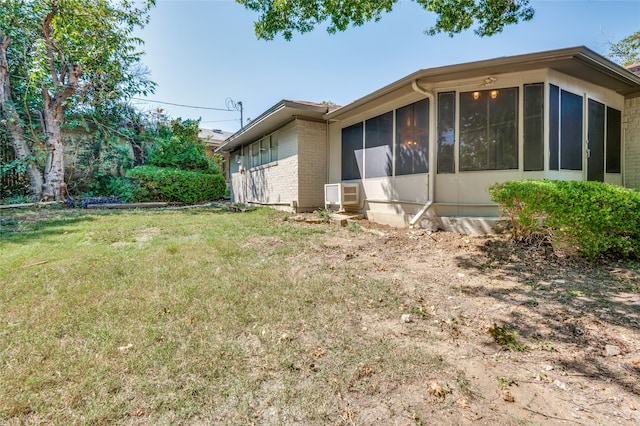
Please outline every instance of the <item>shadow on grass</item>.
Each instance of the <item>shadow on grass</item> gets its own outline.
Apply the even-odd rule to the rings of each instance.
[[[640,333],[640,275],[633,264],[589,263],[585,259],[571,257],[559,258],[543,247],[531,249],[504,241],[489,240],[483,246],[480,253],[457,256],[458,266],[470,270],[475,270],[484,275],[495,275],[518,284],[507,288],[491,285],[490,280],[484,285],[462,285],[461,290],[465,297],[493,298],[504,306],[518,307],[508,311],[506,321],[523,338],[539,347],[552,352],[561,344],[570,350],[555,353],[556,362],[575,375],[584,376],[616,384],[640,396],[640,367],[624,360],[636,350],[623,335],[625,329],[634,334]],[[604,350],[608,344],[620,348],[622,359],[607,357]]]
[[[57,211],[44,214],[37,212],[21,212],[10,215],[5,215],[0,218],[0,245],[4,243],[26,244],[34,240],[49,236],[66,234],[73,231],[72,225],[83,222],[94,221],[94,217],[83,212],[67,211]]]

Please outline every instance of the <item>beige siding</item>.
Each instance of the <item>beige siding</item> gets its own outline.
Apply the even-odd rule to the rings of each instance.
[[[625,174],[624,185],[629,188],[640,188],[640,97],[625,100],[625,106],[622,125],[624,138],[624,166]]]

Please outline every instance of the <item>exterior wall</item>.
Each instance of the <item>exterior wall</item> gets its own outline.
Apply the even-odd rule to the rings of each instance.
[[[298,188],[296,176],[298,175],[298,158],[297,127],[295,121],[287,124],[270,135],[278,139],[278,160],[252,168],[244,168],[248,157],[243,149],[232,153],[230,163],[232,198],[235,202],[258,205],[266,205],[285,210],[292,210],[292,202],[298,202]],[[244,158],[239,164],[236,155],[240,155]]]
[[[434,169],[437,163],[435,146],[436,140],[436,127],[437,93],[455,91],[458,100],[459,93],[487,89],[483,77],[437,83],[428,88],[436,97],[430,101],[430,168],[434,187],[429,191],[429,174],[363,179],[349,182],[360,182],[364,199],[361,209],[372,220],[396,226],[405,226],[427,201],[434,201],[433,205],[426,213],[425,217],[454,216],[498,216],[498,207],[492,202],[487,189],[493,184],[509,180],[548,179],[586,180],[587,164],[586,145],[583,147],[583,170],[549,170],[549,134],[547,129],[544,134],[544,171],[524,171],[523,128],[523,85],[531,83],[545,83],[545,129],[549,128],[549,83],[584,97],[585,111],[587,98],[593,99],[623,112],[623,131],[625,135],[626,158],[627,186],[640,186],[640,98],[625,103],[622,95],[549,69],[541,69],[527,72],[497,75],[491,89],[518,87],[518,133],[519,169],[509,170],[459,171],[459,111],[456,112],[456,133],[454,151],[456,162],[455,174],[437,174]],[[425,94],[402,88],[395,92],[357,108],[330,124],[329,135],[329,183],[341,182],[341,129],[427,97]],[[622,174],[605,174],[605,181],[616,184],[622,184]],[[586,141],[587,125],[585,116],[583,133]]]
[[[326,183],[327,171],[327,126],[325,122],[306,121],[298,118],[297,123],[298,149],[298,211],[311,211],[324,207],[324,184]]]
[[[623,123],[622,127],[623,133],[624,159],[624,186],[630,188],[640,188],[640,97],[625,100],[625,107],[623,115]]]

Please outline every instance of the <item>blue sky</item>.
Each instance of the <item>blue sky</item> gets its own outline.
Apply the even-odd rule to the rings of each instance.
[[[350,29],[342,33],[330,35],[322,27],[303,35],[296,34],[290,43],[280,37],[272,41],[257,40],[252,28],[257,15],[231,0],[159,0],[151,13],[151,23],[137,35],[145,40],[143,63],[151,70],[151,77],[158,85],[156,93],[148,96],[148,100],[202,107],[225,109],[228,97],[244,106],[244,118],[255,118],[282,99],[314,101],[329,101],[344,105],[420,69],[499,57],[583,45],[606,56],[609,42],[615,42],[640,29],[640,0],[600,0],[530,1],[537,13],[532,21],[508,27],[500,35],[482,38],[469,31],[451,38],[445,35],[429,37],[422,32],[435,23],[435,15],[424,11],[412,1],[401,0],[391,13],[384,15],[381,20]],[[235,132],[240,128],[239,113],[180,107],[149,101],[131,101],[144,111],[161,107],[173,118],[202,118],[202,127]]]

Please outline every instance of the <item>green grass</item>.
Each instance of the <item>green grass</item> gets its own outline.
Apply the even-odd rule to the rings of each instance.
[[[300,257],[310,247],[318,247],[332,225],[302,226],[288,222],[271,210],[258,209],[244,214],[212,210],[187,210],[100,212],[77,211],[48,213],[44,219],[25,213],[2,221],[0,233],[0,423],[93,424],[135,423],[156,424],[208,424],[287,423],[328,424],[340,422],[344,403],[341,396],[348,392],[376,393],[387,383],[419,382],[440,366],[437,358],[416,345],[397,346],[362,331],[358,315],[367,309],[366,300],[386,300],[378,309],[381,315],[396,315],[399,303],[392,284],[367,279],[350,270],[328,270],[317,253]]]

